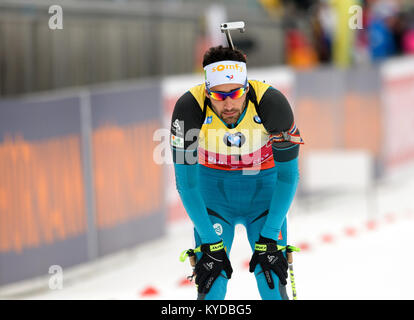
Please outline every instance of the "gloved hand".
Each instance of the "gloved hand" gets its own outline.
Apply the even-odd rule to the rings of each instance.
[[[197,263],[195,267],[194,271],[196,275],[195,282],[198,287],[198,292],[202,294],[207,294],[211,288],[214,282],[220,274],[223,269],[226,274],[228,279],[230,279],[233,271],[229,260],[226,253],[224,246],[223,241],[215,243],[211,244],[205,244],[201,245],[201,251],[203,254],[201,258]]]
[[[274,283],[272,275],[271,270],[275,272],[279,279],[282,285],[287,285],[287,280],[288,274],[287,272],[288,268],[288,264],[286,259],[281,251],[277,249],[277,243],[275,240],[267,238],[260,236],[259,240],[255,244],[255,250],[253,254],[252,258],[249,264],[249,270],[252,274],[259,263],[265,275],[265,278],[270,289],[274,289]]]

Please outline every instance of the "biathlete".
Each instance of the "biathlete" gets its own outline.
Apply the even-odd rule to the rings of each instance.
[[[299,147],[303,142],[295,125],[293,113],[288,101],[280,91],[260,81],[247,79],[246,57],[240,50],[219,46],[210,48],[203,57],[205,82],[192,88],[179,98],[172,113],[170,142],[174,161],[176,185],[184,207],[194,226],[196,264],[194,270],[199,299],[224,299],[228,282],[233,272],[229,258],[236,224],[244,224],[252,251],[249,269],[255,275],[261,299],[288,299],[286,291],[288,265],[285,252],[277,248],[287,245],[287,229],[286,216],[295,194],[299,180],[298,163]]]

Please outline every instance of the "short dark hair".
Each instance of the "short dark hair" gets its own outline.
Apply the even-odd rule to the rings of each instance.
[[[204,53],[203,62],[203,67],[212,63],[226,60],[239,61],[247,63],[247,59],[245,54],[241,51],[237,49],[232,49],[228,47],[224,47],[221,45],[218,46],[209,48],[205,54]]]

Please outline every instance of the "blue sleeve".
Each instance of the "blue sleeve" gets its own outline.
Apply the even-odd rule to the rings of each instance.
[[[208,215],[207,210],[198,185],[198,164],[190,165],[174,163],[176,183],[177,189],[185,209],[201,239],[201,243],[214,243],[222,240],[215,232],[210,219]]]
[[[298,159],[297,155],[299,147],[297,144],[287,149],[279,150],[273,147],[274,158],[277,171],[277,178],[275,182],[275,186],[270,205],[269,212],[264,225],[261,231],[262,236],[270,239],[277,240],[283,222],[294,198],[299,180]],[[278,161],[277,159],[283,159],[283,161]],[[292,159],[292,154],[296,156]],[[289,157],[285,157],[287,153]]]

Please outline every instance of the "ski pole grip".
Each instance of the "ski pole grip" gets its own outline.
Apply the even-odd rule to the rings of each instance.
[[[286,253],[288,263],[291,264],[293,263],[293,257],[292,252],[288,251]]]
[[[187,251],[188,255],[190,264],[192,268],[195,268],[195,266],[197,262],[197,258],[194,250],[192,249],[190,249]]]
[[[196,262],[196,257],[194,254],[193,256],[189,256],[189,258],[190,264],[192,268],[195,268],[197,261]]]

